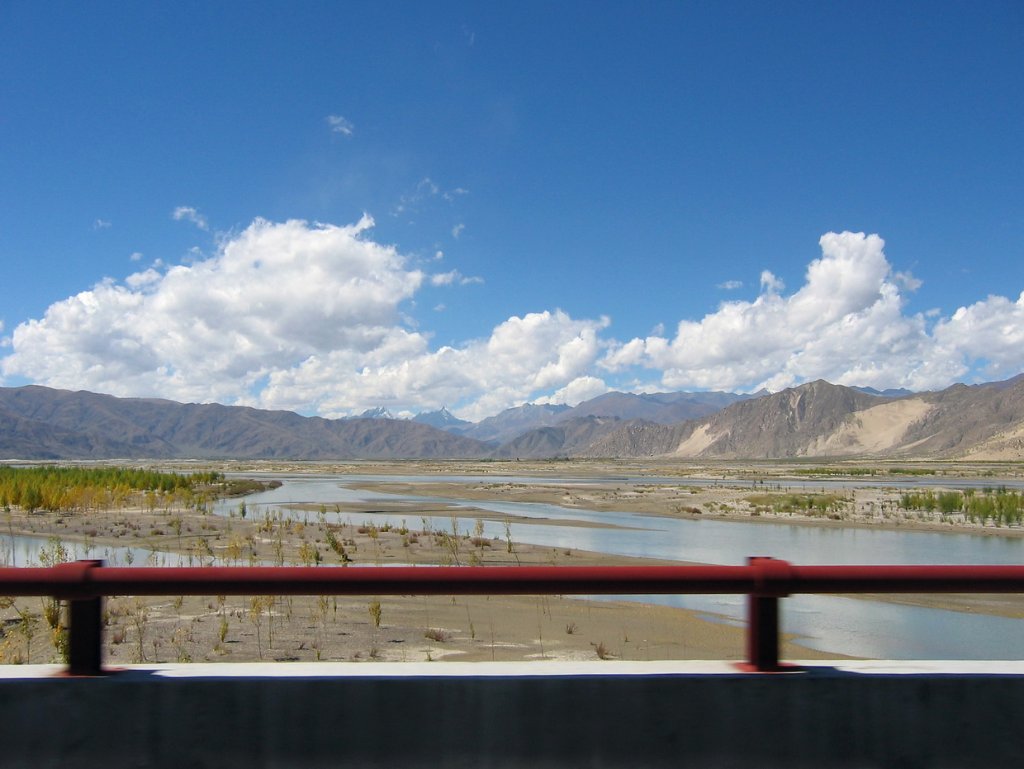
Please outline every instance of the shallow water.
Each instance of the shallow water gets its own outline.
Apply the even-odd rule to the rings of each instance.
[[[674,519],[633,513],[589,511],[547,504],[448,500],[410,495],[393,495],[347,488],[344,483],[370,480],[397,481],[396,477],[346,476],[323,477],[281,476],[282,487],[245,498],[249,516],[258,516],[271,509],[291,518],[316,520],[319,514],[280,507],[291,504],[326,505],[329,522],[392,524],[469,532],[476,519],[445,516],[412,516],[408,514],[354,514],[330,512],[330,504],[357,501],[410,501],[435,506],[440,502],[494,511],[494,518],[485,522],[484,536],[505,538],[505,515],[595,523],[621,528],[587,528],[511,522],[514,541],[622,555],[721,564],[743,564],[750,555],[769,555],[802,564],[1024,564],[1024,540],[968,534],[757,523]],[[899,659],[1019,659],[1024,633],[1023,620],[830,596],[804,595],[785,599],[782,605],[783,630],[798,635],[808,647],[856,656]],[[690,608],[713,616],[720,621],[742,622],[745,612],[744,596],[636,596],[623,598]],[[237,509],[238,501],[220,503],[216,511],[221,515]],[[437,482],[438,476],[405,476],[401,481]],[[519,483],[552,481],[520,478]]]
[[[583,549],[619,555],[740,565],[753,555],[778,557],[805,564],[1011,564],[1024,562],[1024,539],[995,537],[968,533],[947,533],[849,527],[811,526],[786,523],[680,519],[626,512],[584,510],[543,503],[476,501],[384,493],[350,488],[343,484],[370,480],[393,481],[394,477],[344,476],[321,478],[279,476],[281,487],[245,497],[248,516],[260,517],[270,508],[294,519],[316,521],[318,512],[287,509],[286,505],[325,505],[328,522],[406,523],[410,528],[419,528],[425,523],[435,529],[452,530],[452,514],[429,516],[405,513],[333,513],[329,507],[336,502],[413,502],[436,508],[440,503],[495,512],[494,518],[485,522],[485,536],[503,538],[505,533],[504,516],[601,524],[609,528],[561,526],[512,522],[514,539],[539,545]],[[239,500],[222,500],[213,511],[221,516],[237,511]],[[456,526],[462,534],[473,528],[476,519],[457,517]],[[409,482],[436,480],[436,476],[406,477]]]
[[[280,475],[281,487],[245,497],[248,518],[258,518],[270,511],[295,519],[317,521],[318,512],[289,509],[286,505],[325,505],[327,522],[391,524],[469,533],[477,519],[458,516],[458,508],[486,509],[495,515],[484,522],[484,536],[504,540],[507,516],[538,519],[538,523],[515,521],[507,525],[514,541],[567,549],[577,549],[621,555],[718,564],[743,564],[750,555],[768,555],[803,564],[1024,564],[1024,540],[969,534],[795,525],[777,521],[752,523],[711,520],[683,520],[620,511],[600,512],[540,503],[472,501],[380,493],[349,488],[344,484],[365,481],[405,482],[480,481],[480,476],[339,476]],[[783,631],[798,635],[804,645],[821,650],[864,657],[888,659],[1019,659],[1024,638],[1024,620],[830,596],[800,595],[782,601]],[[194,558],[137,547],[90,546],[64,542],[71,559],[103,558],[109,565],[192,566]],[[600,596],[598,600],[619,598],[682,607],[699,611],[715,621],[743,623],[746,597],[725,595],[685,596]],[[436,508],[440,502],[454,505],[455,514],[436,515],[330,512],[332,503],[376,501],[392,503],[402,501]],[[0,565],[37,565],[47,537],[0,537]],[[511,476],[486,478],[488,482],[550,483],[554,480]],[[220,515],[237,514],[239,499],[219,501],[213,512]],[[541,519],[591,523],[589,527],[549,525]],[[567,483],[582,483],[588,479],[566,479]],[[680,485],[694,485],[687,478]]]
[[[69,560],[103,559],[106,566],[186,566],[191,565],[189,556],[173,553],[153,550],[143,547],[96,545],[89,545],[79,542],[58,540],[65,550]],[[40,566],[40,555],[44,548],[52,547],[52,538],[27,536],[0,536],[0,566]]]

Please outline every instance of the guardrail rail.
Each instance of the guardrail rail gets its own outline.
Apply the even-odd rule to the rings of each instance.
[[[107,596],[250,595],[540,595],[746,594],[748,599],[745,671],[774,672],[788,669],[779,659],[780,599],[794,594],[939,593],[1024,593],[1024,566],[958,565],[800,566],[775,558],[751,557],[744,566],[647,566],[587,567],[549,566],[371,567],[109,567],[96,560],[77,561],[49,567],[0,567],[0,596],[48,596],[69,602],[69,648],[67,674],[78,676],[105,675],[102,662],[103,600]]]

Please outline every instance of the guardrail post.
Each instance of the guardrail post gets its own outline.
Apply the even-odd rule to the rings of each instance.
[[[789,566],[787,562],[767,557],[749,557],[748,564],[757,570],[756,581],[757,585],[748,596],[747,664],[747,668],[757,672],[774,672],[782,669],[779,662],[779,594],[765,582],[770,571],[788,572]]]
[[[774,596],[764,596],[751,593],[748,597],[748,615],[747,660],[751,669],[760,672],[770,672],[779,670],[779,625],[778,598]]]
[[[102,596],[89,598],[69,599],[69,637],[67,674],[77,676],[102,676],[102,652],[103,602]],[[100,560],[78,562],[83,565],[83,579],[90,568],[101,566],[104,562]]]

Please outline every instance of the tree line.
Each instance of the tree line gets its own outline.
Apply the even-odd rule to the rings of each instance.
[[[117,467],[65,467],[61,466],[15,467],[0,465],[0,507],[7,511],[12,507],[19,507],[29,512],[44,510],[53,512],[104,509],[140,504],[153,508],[167,500],[190,502],[198,490],[225,482],[223,473],[212,471],[183,474],[139,468]]]

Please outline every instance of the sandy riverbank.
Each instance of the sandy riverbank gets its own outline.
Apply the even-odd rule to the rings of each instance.
[[[228,598],[213,596],[140,599],[130,597],[109,599],[104,655],[110,664],[138,661],[379,660],[735,659],[743,656],[743,629],[734,625],[704,619],[689,611],[624,602],[587,601],[557,596],[492,597]],[[313,512],[302,522],[224,518],[184,510],[150,511],[136,509],[65,514],[11,512],[2,533],[49,538],[100,557],[106,547],[134,547],[186,554],[197,565],[245,565],[251,563],[314,563],[317,555],[323,564],[367,564],[624,565],[658,562],[601,555],[574,550],[538,547],[503,539],[488,540],[465,533],[456,538],[444,531],[365,525],[354,510],[351,523],[331,526]],[[51,662],[57,655],[41,599],[21,599],[1,612],[4,633],[0,646],[4,662]],[[835,657],[785,642],[784,655],[796,658]],[[329,546],[328,530],[345,555]]]
[[[466,483],[447,482],[357,481],[347,485],[353,488],[392,494],[413,494],[421,496],[472,501],[506,501],[544,503],[574,509],[626,512],[678,518],[708,518],[756,523],[784,523],[810,526],[884,528],[1019,538],[1024,538],[1024,527],[987,525],[966,520],[959,516],[899,509],[899,498],[907,489],[891,488],[856,488],[839,484],[810,489],[790,487],[780,480],[764,486],[725,481],[713,486],[689,485],[683,480],[678,483],[624,483],[616,480],[545,483],[543,479],[531,483],[495,482],[483,480]],[[831,496],[836,498],[835,506],[825,510],[777,512],[770,509],[771,500],[792,494],[808,497]]]
[[[1024,528],[988,526],[928,514],[899,510],[897,506],[898,497],[905,489],[881,488],[829,488],[828,492],[844,498],[843,509],[834,513],[781,513],[764,510],[757,502],[757,497],[784,491],[767,491],[724,481],[718,486],[690,486],[675,484],[626,484],[615,481],[560,482],[548,484],[541,479],[532,483],[492,482],[485,479],[468,483],[432,482],[360,481],[348,485],[352,488],[392,494],[414,494],[421,497],[478,501],[533,502],[575,509],[625,512],[696,520],[707,519],[763,524],[781,523],[803,526],[874,528],[1016,538],[1024,537]],[[1024,619],[1024,595],[909,594],[858,596],[888,602]],[[542,518],[544,523],[571,526],[579,523]]]

